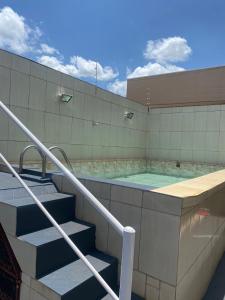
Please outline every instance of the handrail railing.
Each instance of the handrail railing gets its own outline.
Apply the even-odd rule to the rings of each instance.
[[[68,167],[71,171],[73,173],[74,173],[73,170],[72,164],[70,162],[70,160],[69,160],[67,155],[65,151],[60,147],[55,145],[56,146],[52,146],[47,149],[52,152],[52,151],[56,149],[57,150],[61,153]]]
[[[60,226],[56,221],[49,213],[42,203],[40,201],[34,194],[28,186],[15,170],[13,168],[10,164],[0,152],[0,157],[5,164],[12,173],[18,180],[35,202],[41,210],[52,224],[58,231],[69,245],[76,254],[87,266],[103,286],[113,298],[113,299],[120,300],[117,296],[108,285],[102,277],[96,270],[94,267],[87,259],[73,242],[63,229]]]
[[[32,148],[35,148],[38,152],[40,155],[42,159],[42,177],[44,178],[46,174],[46,158],[45,156],[39,148],[35,145],[28,145],[28,146],[24,148],[20,155],[19,164],[19,174],[21,174],[23,169],[24,156],[27,151]]]
[[[121,267],[120,285],[119,298],[117,296],[101,276],[83,255],[79,250],[73,243],[64,233],[59,225],[59,229],[55,223],[53,219],[46,210],[46,216],[52,219],[52,224],[57,228],[71,247],[83,261],[92,272],[96,278],[100,283],[113,298],[117,300],[130,300],[131,298],[132,281],[133,267],[134,249],[135,241],[135,230],[130,227],[125,227],[107,210],[87,188],[59,161],[31,132],[10,110],[9,108],[0,101],[0,107],[6,114],[32,141],[54,164],[60,169],[67,178],[90,203],[90,204],[94,206],[99,213],[106,218],[106,219],[123,238],[122,256]],[[17,178],[22,181],[18,174]],[[34,194],[34,199],[37,200]],[[41,205],[38,206],[43,209]]]

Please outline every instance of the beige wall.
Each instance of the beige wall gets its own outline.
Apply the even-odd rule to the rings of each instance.
[[[31,61],[4,51],[0,50],[0,99],[9,106],[12,111],[48,146],[55,144],[61,146],[68,154],[71,159],[130,158],[134,157],[139,158],[145,157],[146,125],[146,108],[143,106],[127,99],[98,88],[94,86]],[[1,113],[0,122],[0,151],[4,153],[9,160],[14,161],[18,161],[19,153],[28,143],[27,138],[10,122]],[[59,101],[59,94],[64,92],[73,95],[73,99],[70,103],[66,104]],[[134,118],[131,120],[124,120],[124,113],[128,111],[134,112]],[[26,157],[31,160],[38,157],[31,152],[29,152]],[[92,121],[98,122],[98,126],[93,126]]]
[[[147,150],[147,156],[149,159],[168,160],[176,160],[207,163],[225,163],[225,105],[212,105],[210,106],[201,106],[179,107],[169,108],[151,109],[149,114],[148,123]]]
[[[165,106],[163,107],[172,106],[197,105],[218,104],[225,103],[225,67],[216,67],[218,68],[213,68],[181,72],[146,77],[129,79],[127,83],[127,97],[141,103],[146,104],[146,99],[150,98],[150,106],[155,107]]]

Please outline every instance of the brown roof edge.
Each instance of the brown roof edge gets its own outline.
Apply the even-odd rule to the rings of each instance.
[[[181,71],[171,72],[160,74],[144,76],[132,78],[128,78],[127,81],[138,80],[142,80],[149,78],[168,76],[176,76],[178,74],[185,74],[189,72],[201,72],[224,68],[225,70],[225,65],[221,66],[207,67],[204,68],[196,69],[189,69]]]

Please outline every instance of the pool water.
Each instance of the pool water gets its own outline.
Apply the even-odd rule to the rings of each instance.
[[[133,183],[137,184],[148,185],[152,187],[158,188],[177,183],[191,178],[179,177],[175,176],[165,175],[150,173],[144,173],[142,174],[131,175],[124,177],[113,178],[113,179],[125,182]]]

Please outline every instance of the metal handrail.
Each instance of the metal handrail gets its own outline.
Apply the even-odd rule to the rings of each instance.
[[[66,153],[63,149],[58,146],[54,145],[56,146],[52,146],[47,149],[52,152],[53,150],[57,149],[62,155],[67,165],[71,171],[73,173],[74,173],[72,165]]]
[[[6,114],[32,141],[51,161],[57,165],[57,166],[63,173],[67,178],[77,189],[97,210],[114,228],[123,238],[122,256],[121,267],[120,285],[119,298],[117,296],[101,276],[68,237],[64,234],[63,230],[54,223],[54,220],[46,210],[46,216],[52,219],[52,224],[57,228],[74,251],[80,255],[78,255],[92,272],[96,278],[100,283],[112,297],[113,299],[120,300],[130,300],[131,298],[132,283],[133,265],[134,254],[135,238],[135,230],[131,227],[125,227],[108,211],[88,189],[60,162],[31,132],[10,110],[9,108],[0,101],[0,107]],[[39,200],[33,194],[35,200]],[[44,211],[41,205],[38,206]],[[20,179],[22,181],[18,174],[17,174]]]
[[[47,161],[46,157],[42,151],[35,145],[31,144],[24,148],[20,155],[19,164],[19,174],[21,174],[23,170],[24,156],[27,151],[32,148],[35,148],[38,152],[40,155],[42,159],[42,175],[43,179],[46,175],[47,169]],[[63,149],[58,146],[55,145],[48,148],[48,150],[52,152],[52,151],[56,149],[59,150],[63,157],[68,167],[71,171],[73,173],[74,173],[72,165],[66,153]]]
[[[28,146],[24,148],[20,155],[19,164],[19,174],[21,174],[23,169],[24,156],[27,151],[32,148],[35,148],[38,152],[40,155],[42,159],[42,177],[44,178],[46,174],[46,157],[39,148],[35,145],[28,145]]]
[[[0,152],[0,157],[5,164],[12,173],[18,180],[35,202],[41,210],[52,224],[58,231],[69,245],[75,253],[87,266],[93,273],[95,276],[114,299],[119,300],[117,296],[108,285],[102,277],[96,270],[94,267],[87,259],[73,242],[63,229],[60,226],[56,221],[49,213],[42,203],[40,201],[34,194],[28,186],[15,170],[13,168],[10,164]]]

